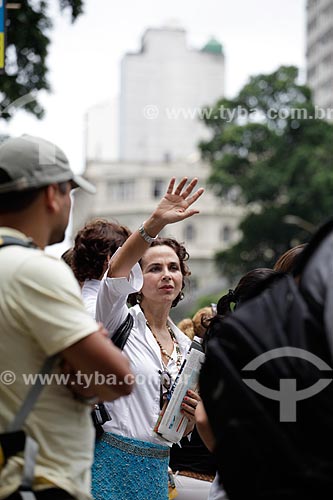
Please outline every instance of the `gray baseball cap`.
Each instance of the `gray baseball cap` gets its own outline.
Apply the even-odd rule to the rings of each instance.
[[[89,193],[94,194],[97,190],[92,184],[82,177],[74,174],[70,168],[68,159],[61,149],[54,144],[41,138],[28,135],[22,135],[21,137],[8,139],[0,146],[0,175],[3,171],[5,179],[2,183],[0,178],[0,194],[22,191],[43,187],[55,183],[71,181],[74,187],[80,187]]]

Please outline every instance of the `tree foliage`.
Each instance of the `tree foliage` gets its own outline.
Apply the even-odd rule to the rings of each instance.
[[[333,125],[316,117],[318,110],[312,102],[310,89],[297,83],[298,72],[296,67],[281,67],[272,74],[253,76],[234,100],[222,99],[206,114],[205,122],[212,132],[212,139],[200,145],[203,158],[211,163],[210,185],[221,198],[232,192],[236,202],[247,204],[249,210],[239,226],[244,237],[229,250],[217,254],[218,267],[230,277],[257,267],[271,267],[281,253],[295,244],[307,240],[309,233],[303,220],[316,226],[332,214],[333,200],[333,173],[332,164],[333,142]],[[289,220],[301,221],[292,226]]]
[[[41,90],[50,91],[50,85],[47,78],[48,70],[46,60],[50,43],[50,34],[52,27],[52,21],[48,12],[49,2],[42,0],[20,0],[21,7],[17,9],[7,9],[6,15],[7,19],[6,25],[7,37],[6,62],[6,74],[0,76],[0,95],[1,101],[0,118],[9,120],[16,107],[22,107],[39,118],[43,116],[43,110],[37,99],[37,93]],[[83,5],[83,0],[59,0],[59,5],[62,11],[70,10],[72,23],[82,13]],[[35,98],[25,99],[28,94]],[[10,106],[17,101],[12,108]]]

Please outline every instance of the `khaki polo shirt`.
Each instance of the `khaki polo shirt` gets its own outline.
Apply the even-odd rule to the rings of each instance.
[[[64,262],[45,254],[42,250],[13,246],[0,249],[0,433],[5,430],[16,414],[32,383],[26,380],[27,375],[38,374],[46,357],[62,351],[98,329],[98,325],[86,312],[81,299],[79,286],[70,268]],[[55,380],[51,380],[44,388],[33,410],[26,420],[25,431],[39,443],[39,451],[35,473],[38,485],[46,481],[66,490],[80,500],[90,499],[90,469],[93,457],[94,433],[90,415],[90,408],[75,400],[67,387]],[[21,455],[10,458],[0,475],[0,499],[4,498],[20,485],[23,461]],[[25,239],[23,234],[7,228],[0,228],[0,236],[8,235]],[[54,373],[60,373],[59,368],[55,367]]]

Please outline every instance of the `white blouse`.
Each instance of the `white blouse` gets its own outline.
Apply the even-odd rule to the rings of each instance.
[[[100,280],[94,279],[89,279],[84,282],[81,292],[83,301],[86,309],[90,316],[95,319],[96,315],[96,302],[98,293],[100,286]]]
[[[132,392],[129,396],[120,398],[113,402],[106,404],[112,417],[111,421],[104,424],[104,430],[120,435],[154,443],[172,445],[154,433],[153,429],[160,411],[160,403],[161,371],[165,370],[159,346],[147,325],[144,315],[139,304],[129,309],[126,304],[127,296],[142,289],[143,279],[140,266],[136,264],[131,271],[129,279],[125,278],[112,278],[104,277],[100,284],[96,307],[96,320],[101,321],[112,336],[126,318],[129,311],[134,321],[132,329],[123,351],[130,361],[132,371],[136,379],[136,383]],[[189,338],[179,330],[169,318],[168,322],[174,333],[178,342],[183,360],[187,353],[191,342]],[[173,349],[172,357],[166,368],[174,381],[178,373],[176,348]]]

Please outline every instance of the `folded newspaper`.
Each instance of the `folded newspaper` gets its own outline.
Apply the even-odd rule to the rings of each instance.
[[[171,442],[176,443],[182,438],[188,422],[188,420],[185,415],[181,413],[181,404],[186,394],[187,390],[191,390],[196,391],[198,387],[199,372],[204,359],[204,354],[200,343],[195,340],[193,340],[189,352],[171,389],[166,403],[165,403],[154,428],[154,432],[165,439]]]

